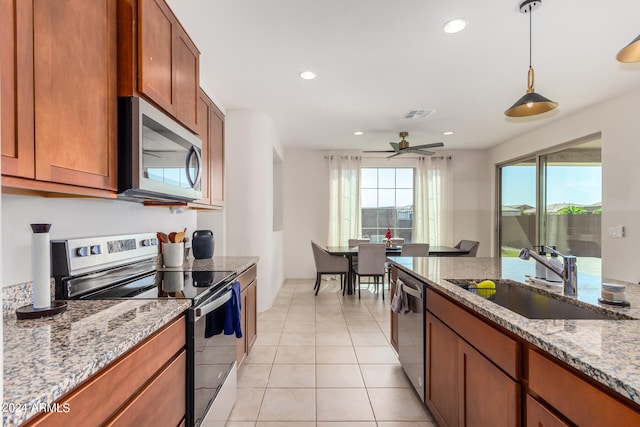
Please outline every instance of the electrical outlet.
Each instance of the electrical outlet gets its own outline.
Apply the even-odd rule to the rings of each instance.
[[[625,234],[624,226],[613,226],[615,227],[610,227],[608,230],[608,237],[613,238],[623,238]]]

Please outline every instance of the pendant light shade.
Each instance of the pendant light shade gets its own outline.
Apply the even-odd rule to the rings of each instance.
[[[638,36],[630,43],[624,48],[617,53],[616,59],[620,62],[628,63],[635,62],[640,62],[640,36]]]
[[[505,115],[511,117],[523,117],[541,114],[554,109],[557,107],[558,103],[550,100],[534,91],[533,82],[534,84],[534,70],[530,66],[528,76],[528,88],[526,93],[507,110],[505,111]]]
[[[530,26],[529,42],[530,61],[528,73],[528,85],[526,94],[516,101],[509,109],[505,111],[505,115],[511,117],[522,117],[531,116],[544,113],[554,109],[558,106],[558,103],[550,100],[543,96],[535,92],[534,85],[534,70],[531,64],[532,50],[532,32],[531,17],[533,10],[541,5],[541,0],[526,0],[520,4],[520,12],[529,14]]]

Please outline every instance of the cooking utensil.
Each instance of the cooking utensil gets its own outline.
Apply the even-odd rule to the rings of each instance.
[[[163,243],[169,243],[169,239],[167,235],[165,233],[161,232],[157,232],[157,236],[159,240]]]
[[[187,228],[186,230],[186,226],[183,231],[175,233],[173,242],[175,243],[179,243],[183,241]]]
[[[169,242],[171,243],[175,243],[175,240],[176,232],[170,232],[168,235]]]

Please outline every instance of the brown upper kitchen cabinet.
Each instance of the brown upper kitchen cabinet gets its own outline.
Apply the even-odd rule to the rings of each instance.
[[[136,96],[142,94],[194,132],[198,132],[199,57],[200,53],[164,0],[118,0],[118,96]]]
[[[69,1],[30,1],[2,0],[0,35],[3,47],[1,60],[2,90],[2,181],[4,187],[112,197],[117,187],[116,169],[117,143],[117,32],[116,0],[106,0],[99,2]]]
[[[189,204],[192,208],[221,209],[224,207],[224,115],[211,100],[200,88],[198,100],[198,127],[197,132],[201,139],[203,144],[202,153],[203,171],[202,176],[202,199]]]

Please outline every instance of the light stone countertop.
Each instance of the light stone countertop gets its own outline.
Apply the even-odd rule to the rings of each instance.
[[[52,403],[182,313],[191,306],[191,300],[166,300],[69,301],[66,312],[51,317],[31,320],[17,320],[15,316],[8,315],[3,318],[3,404],[19,410],[3,412],[3,426],[19,425],[36,414],[38,405]]]
[[[62,396],[181,314],[191,306],[191,301],[187,299],[149,300],[137,299],[94,301],[68,301],[68,309],[61,314],[46,318],[31,320],[16,320],[15,309],[30,303],[31,283],[26,283],[3,288],[3,403],[19,410],[3,412],[3,426],[19,425],[38,413],[35,409],[41,404],[51,404]],[[205,260],[188,259],[181,269],[192,271],[214,270],[242,272],[258,261],[258,257],[215,257]],[[179,270],[158,267],[159,270]]]
[[[635,320],[551,320],[529,319],[450,283],[445,279],[508,279],[525,284],[525,274],[533,275],[535,269],[534,260],[525,261],[515,258],[434,257],[426,258],[389,257],[391,261],[400,268],[427,282],[431,287],[440,291],[458,302],[526,340],[632,401],[640,405],[640,321],[634,319],[640,319],[640,285],[627,283],[626,295],[631,304],[630,308],[611,308],[596,302],[600,294],[601,280],[599,276],[578,274],[578,297],[573,301],[579,305],[588,304],[600,311],[618,314]],[[561,299],[569,298],[563,295],[556,295]],[[542,289],[541,293],[549,292]]]

